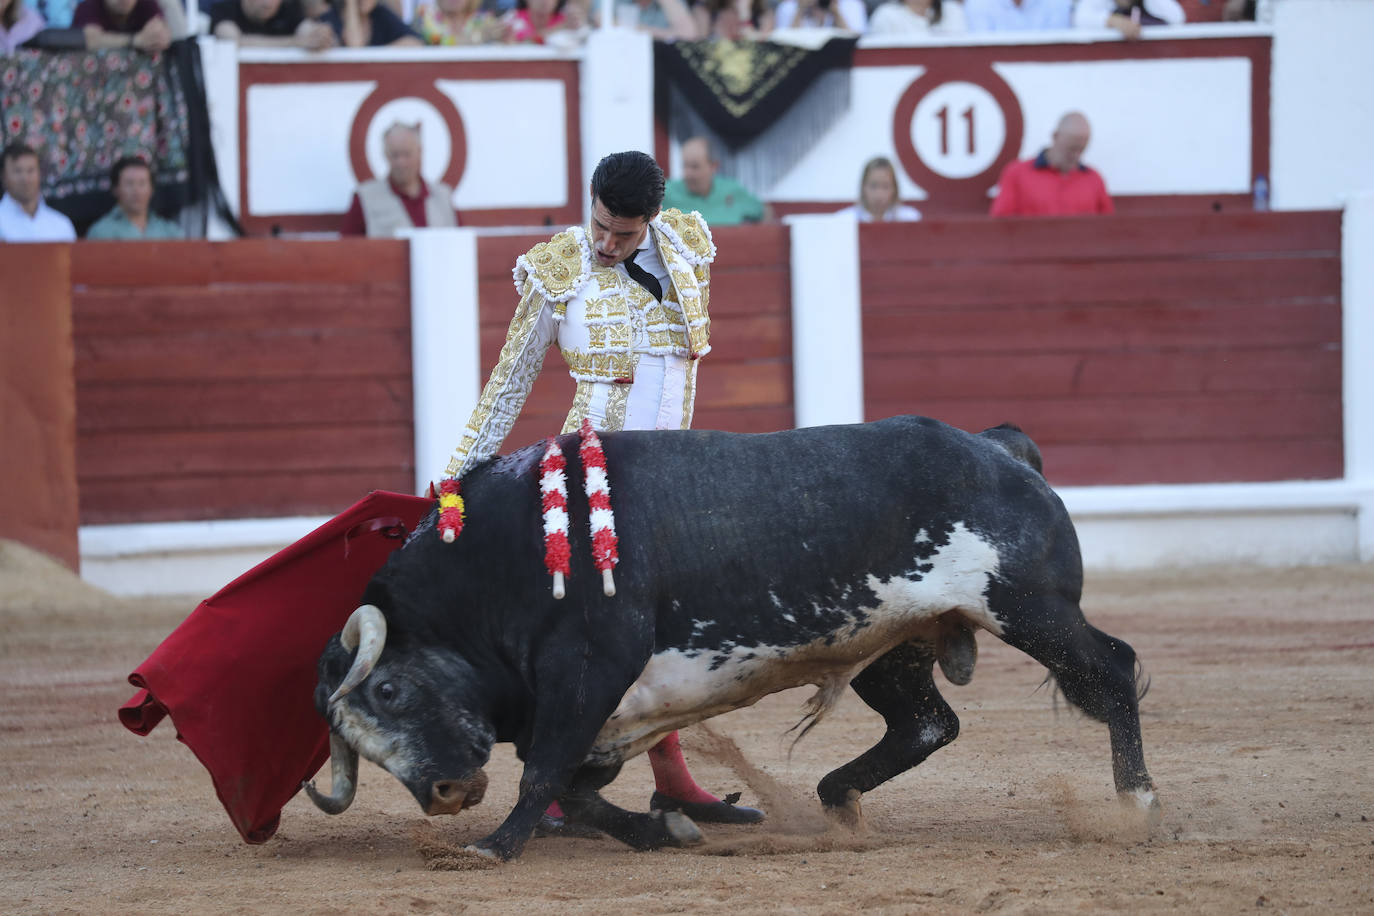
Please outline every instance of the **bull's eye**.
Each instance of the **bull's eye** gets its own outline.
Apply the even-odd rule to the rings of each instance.
[[[379,685],[377,692],[380,699],[384,702],[390,702],[395,696],[396,692],[396,688],[391,682],[387,681]]]

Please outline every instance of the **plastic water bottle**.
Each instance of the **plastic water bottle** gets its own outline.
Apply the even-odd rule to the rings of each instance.
[[[1269,185],[1265,176],[1259,175],[1254,179],[1253,194],[1253,209],[1256,211],[1266,211],[1270,210],[1270,202]]]

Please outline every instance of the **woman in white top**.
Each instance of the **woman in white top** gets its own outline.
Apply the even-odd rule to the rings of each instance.
[[[921,219],[921,214],[917,209],[899,202],[894,167],[890,160],[885,157],[875,157],[867,162],[862,170],[859,203],[837,212],[856,218],[859,222],[915,221]]]
[[[962,4],[956,0],[890,0],[877,7],[869,21],[868,35],[952,34],[966,32],[966,22]]]

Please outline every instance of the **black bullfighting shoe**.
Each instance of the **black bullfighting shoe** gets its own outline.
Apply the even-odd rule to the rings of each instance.
[[[701,803],[687,802],[667,796],[655,791],[651,798],[650,806],[651,810],[672,811],[680,811],[694,821],[731,824],[755,824],[765,820],[765,814],[761,810],[735,804],[740,798],[742,793],[737,792],[726,796],[722,801],[711,803]]]

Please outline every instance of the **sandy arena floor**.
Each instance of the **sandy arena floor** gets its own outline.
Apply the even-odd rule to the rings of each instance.
[[[834,827],[819,813],[812,789],[821,776],[877,740],[881,721],[852,694],[789,755],[783,732],[796,721],[809,690],[785,692],[682,734],[689,758],[701,783],[720,792],[739,790],[770,812],[770,822],[755,828],[703,825],[709,843],[691,850],[635,853],[609,840],[536,839],[517,863],[477,869],[454,851],[493,829],[513,802],[519,766],[508,746],[497,748],[486,801],[456,817],[428,820],[389,774],[364,761],[357,801],[343,816],[326,817],[299,796],[285,809],[279,834],[265,846],[243,845],[215,798],[207,775],[166,722],[146,739],[123,730],[114,712],[132,693],[124,678],[194,606],[194,601],[125,602],[102,595],[24,550],[0,544],[0,680],[7,698],[0,716],[0,870],[5,912],[159,913],[754,912],[1249,912],[1374,912],[1374,565],[1280,571],[1241,569],[1089,578],[1084,607],[1093,623],[1133,644],[1154,682],[1141,708],[1147,759],[1166,810],[1153,835],[1122,813],[1113,797],[1106,727],[1053,706],[1039,665],[983,633],[977,675],[967,688],[940,685],[962,720],[962,736],[923,765],[864,797],[865,830]],[[606,795],[625,807],[645,808],[652,787],[647,763],[633,760]]]

